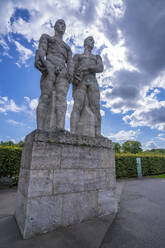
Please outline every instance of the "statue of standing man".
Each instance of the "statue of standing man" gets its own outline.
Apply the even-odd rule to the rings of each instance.
[[[67,95],[69,87],[69,82],[71,82],[73,73],[72,53],[70,48],[63,40],[63,36],[65,32],[66,26],[64,20],[60,19],[56,21],[54,28],[56,34],[52,37],[44,33],[40,38],[38,50],[36,51],[35,62],[35,66],[42,74],[40,82],[41,94],[38,105],[37,110],[37,129],[49,131],[55,131],[56,129],[63,130],[65,126],[65,118],[67,106]]]
[[[73,109],[71,115],[70,128],[71,126],[71,133],[95,137],[101,135],[101,125],[100,104],[100,94],[98,85],[96,77],[96,73],[100,73],[103,72],[103,65],[101,57],[97,55],[92,54],[92,50],[94,47],[94,40],[92,36],[88,36],[84,41],[84,54],[77,54],[73,57],[74,65],[73,95],[74,101]]]

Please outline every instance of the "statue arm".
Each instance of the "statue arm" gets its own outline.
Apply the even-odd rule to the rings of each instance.
[[[39,41],[39,45],[37,51],[36,49],[35,62],[35,67],[43,73],[44,72],[47,70],[46,65],[45,57],[47,53],[48,39],[49,36],[45,34],[43,34],[40,39]]]
[[[67,62],[68,76],[68,80],[71,81],[72,81],[73,77],[74,66],[72,56],[72,52],[69,46],[68,49],[67,56],[68,54],[67,58]]]
[[[96,64],[89,64],[85,65],[85,64],[78,69],[82,72],[98,73],[104,72],[103,71],[103,63],[101,57],[102,56],[96,55]]]
[[[77,85],[80,80],[81,82],[82,77],[82,73],[79,69],[78,67],[79,65],[79,54],[76,54],[75,56],[74,54],[73,61],[74,74],[73,77],[74,75],[73,79],[73,81],[74,79],[73,84]]]

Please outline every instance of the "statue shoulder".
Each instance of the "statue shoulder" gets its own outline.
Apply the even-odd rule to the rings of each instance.
[[[40,40],[43,39],[49,39],[51,37],[47,34],[42,34],[40,38]]]
[[[79,60],[79,59],[81,56],[81,54],[75,54],[73,57],[74,62],[75,61]]]
[[[63,45],[68,52],[71,52],[71,50],[70,46],[63,41]]]
[[[99,60],[103,61],[102,60],[102,59],[100,55],[95,55],[96,57],[97,62]]]

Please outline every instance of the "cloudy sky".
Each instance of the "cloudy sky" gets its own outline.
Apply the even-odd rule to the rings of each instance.
[[[73,54],[83,52],[83,40],[89,35],[93,35],[95,42],[95,48],[93,52],[102,56],[104,64],[104,72],[97,76],[100,88],[101,98],[102,133],[114,141],[122,143],[127,140],[137,140],[141,142],[144,149],[160,147],[165,148],[165,0],[159,0],[73,0],[0,0],[0,7],[0,109],[0,140],[14,140],[17,142],[30,132],[36,128],[35,112],[40,94],[40,72],[34,68],[34,56],[41,34],[46,33],[50,35],[54,35],[53,25],[57,19],[62,18],[65,20],[67,27],[64,39],[71,47]],[[69,129],[69,118],[73,103],[72,96],[72,89],[71,85],[68,94],[68,108],[66,122],[66,129]]]

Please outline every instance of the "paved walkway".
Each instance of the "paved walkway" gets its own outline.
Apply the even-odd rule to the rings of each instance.
[[[105,217],[95,219],[81,223],[76,224],[71,226],[67,228],[60,228],[53,232],[47,234],[41,235],[29,240],[23,240],[20,233],[13,216],[15,208],[16,194],[16,190],[12,189],[0,189],[0,248],[61,248],[99,248],[102,241],[109,227],[114,220],[115,214],[110,215]],[[119,200],[121,193],[124,183],[121,181],[117,183],[117,196]]]
[[[109,229],[107,233],[101,246],[101,248],[165,248],[165,179],[149,179],[135,180],[128,180],[125,184],[121,200],[120,206],[120,210],[115,220]]]
[[[125,181],[121,200],[119,213],[105,235],[105,232],[113,219],[113,215],[104,220],[97,220],[85,223],[77,224],[70,228],[63,229],[44,235],[42,235],[30,240],[22,240],[18,228],[12,215],[14,211],[14,206],[16,193],[15,190],[0,190],[0,248],[78,248],[104,248],[165,248],[165,179],[144,179],[142,180],[129,180]],[[123,182],[118,183],[118,197],[120,193],[123,187]],[[103,239],[102,246],[99,245]]]

